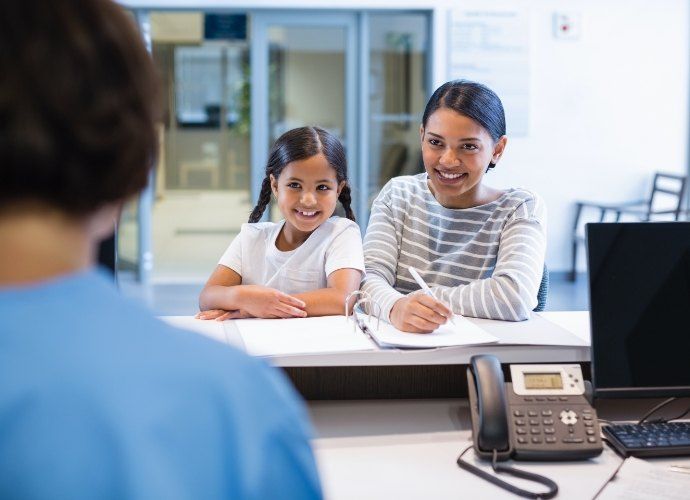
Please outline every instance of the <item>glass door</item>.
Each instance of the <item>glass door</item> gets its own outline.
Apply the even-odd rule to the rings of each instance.
[[[357,26],[355,14],[327,13],[272,13],[255,13],[252,24],[253,32],[251,63],[252,77],[252,165],[251,184],[253,201],[258,198],[269,148],[281,134],[295,127],[314,125],[327,129],[343,142],[347,154],[351,184],[356,187],[356,139],[354,131],[356,119],[356,32]],[[273,221],[282,217],[274,210],[270,217]],[[353,199],[358,194],[353,188]]]

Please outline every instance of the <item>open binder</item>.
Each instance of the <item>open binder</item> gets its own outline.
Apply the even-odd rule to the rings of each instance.
[[[345,316],[352,322],[354,326],[376,343],[380,348],[407,348],[412,349],[478,345],[496,343],[500,340],[460,315],[454,315],[454,326],[450,321],[443,325],[433,332],[426,334],[419,334],[400,331],[381,317],[381,306],[374,301],[368,293],[361,291],[354,291],[345,299]],[[349,305],[354,297],[358,297],[350,309]],[[366,305],[368,312],[364,311]],[[379,311],[372,315],[375,310]]]

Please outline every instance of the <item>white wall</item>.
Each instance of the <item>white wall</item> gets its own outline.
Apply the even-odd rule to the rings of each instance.
[[[614,202],[645,197],[649,190],[652,173],[657,170],[687,174],[688,112],[688,67],[689,51],[687,2],[680,0],[615,0],[599,1],[533,0],[527,3],[531,6],[531,45],[530,132],[527,137],[510,139],[506,154],[490,180],[497,186],[523,186],[534,190],[544,198],[549,211],[547,263],[553,271],[569,267],[571,230],[574,214],[574,199],[584,199]],[[580,12],[581,34],[577,41],[558,40],[553,36],[552,14],[558,11]],[[486,8],[499,2],[485,1],[478,3]]]
[[[396,9],[433,9],[432,70],[435,87],[448,79],[448,15],[451,8],[508,8],[525,5],[530,11],[530,130],[528,136],[510,139],[505,157],[489,180],[497,187],[520,186],[532,189],[544,198],[549,212],[547,263],[551,270],[565,270],[569,267],[570,251],[569,245],[575,199],[617,202],[644,197],[649,190],[652,173],[657,170],[687,174],[688,112],[690,41],[688,33],[690,10],[685,0],[428,0],[237,0],[203,0],[194,2],[179,0],[131,0],[121,2],[131,7],[193,6],[197,8],[225,8]],[[556,40],[553,35],[553,12],[580,13],[581,33],[577,41]]]

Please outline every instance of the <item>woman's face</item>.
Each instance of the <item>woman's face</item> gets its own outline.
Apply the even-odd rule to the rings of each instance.
[[[488,132],[474,120],[447,108],[439,108],[428,118],[426,126],[420,128],[423,162],[429,178],[429,188],[442,206],[449,208],[467,208],[481,204],[483,196],[481,182],[484,174],[490,162],[496,163],[502,154],[508,139],[503,135],[495,144]]]

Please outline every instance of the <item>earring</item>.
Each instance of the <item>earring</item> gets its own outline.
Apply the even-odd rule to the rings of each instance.
[[[496,167],[496,163],[492,161],[491,161],[487,167],[485,171],[485,173],[490,172],[488,171]]]

